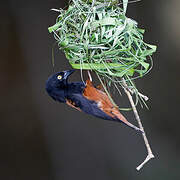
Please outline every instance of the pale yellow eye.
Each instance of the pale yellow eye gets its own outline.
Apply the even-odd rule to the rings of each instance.
[[[62,76],[60,75],[58,75],[57,78],[57,79],[61,80],[59,79],[62,79]]]

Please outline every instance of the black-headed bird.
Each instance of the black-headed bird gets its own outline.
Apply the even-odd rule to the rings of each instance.
[[[128,122],[126,118],[122,115],[117,107],[113,105],[107,94],[100,88],[93,86],[93,85],[90,79],[87,80],[85,85],[83,82],[73,82],[69,83],[68,80],[69,75],[70,75],[75,71],[73,70],[69,70],[60,72],[54,74],[49,77],[46,83],[46,90],[51,97],[56,101],[60,102],[61,103],[65,103],[70,106],[78,110],[103,119],[108,120],[114,121],[121,122],[134,129],[142,132],[139,128]]]

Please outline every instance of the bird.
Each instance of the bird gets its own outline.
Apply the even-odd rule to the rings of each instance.
[[[122,114],[119,110],[117,106],[113,105],[113,104],[106,93],[101,86],[99,86],[95,87],[92,82],[90,78],[86,80],[86,83],[82,82],[83,81],[77,82],[68,82],[68,80],[69,76],[76,70],[68,70],[64,71],[55,73],[52,75],[47,79],[45,88],[49,96],[54,100],[61,103],[65,103],[71,107],[78,110],[102,119],[107,120],[119,122],[124,124],[138,131],[142,132],[142,130],[129,122]]]

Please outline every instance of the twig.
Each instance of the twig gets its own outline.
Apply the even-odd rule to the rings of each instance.
[[[147,138],[141,121],[139,116],[135,105],[131,94],[128,90],[127,88],[124,88],[124,90],[127,95],[131,105],[136,119],[138,123],[140,128],[143,132],[142,134],[147,150],[148,155],[147,156],[145,160],[136,168],[138,171],[152,158],[154,158],[154,155],[153,154]],[[123,83],[124,87],[127,87],[127,85],[125,79],[121,79],[123,80]]]

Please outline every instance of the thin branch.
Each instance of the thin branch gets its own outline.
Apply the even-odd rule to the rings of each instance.
[[[152,158],[154,158],[154,155],[153,154],[147,138],[141,121],[139,116],[135,105],[131,94],[128,90],[127,88],[124,88],[124,90],[127,95],[131,105],[136,119],[139,125],[139,128],[143,131],[142,135],[146,146],[148,155],[147,156],[145,160],[136,168],[138,171]],[[123,80],[123,85],[124,87],[128,87],[127,86],[125,79],[121,79]]]

